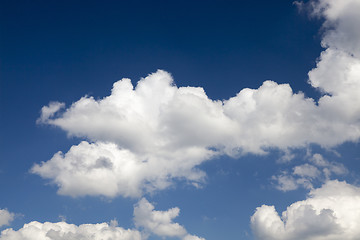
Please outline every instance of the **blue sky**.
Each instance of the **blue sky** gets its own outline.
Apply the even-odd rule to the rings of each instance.
[[[360,2],[356,0],[325,0],[300,2],[286,1],[247,1],[123,1],[91,2],[42,1],[31,3],[26,1],[2,2],[0,8],[0,179],[1,186],[0,217],[1,239],[64,239],[126,239],[230,239],[338,239],[356,239],[360,231],[350,223],[359,220],[360,199],[359,176],[360,99],[357,95],[360,90],[360,33],[358,29]],[[103,223],[98,230],[96,223]]]

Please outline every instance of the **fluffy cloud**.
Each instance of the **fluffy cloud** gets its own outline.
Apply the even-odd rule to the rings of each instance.
[[[186,229],[179,224],[173,222],[173,218],[177,217],[180,211],[177,207],[169,209],[165,211],[160,211],[154,210],[154,206],[143,197],[134,207],[134,221],[137,228],[140,228],[144,231],[140,231],[137,229],[125,229],[117,226],[117,220],[112,220],[110,223],[86,224],[79,225],[69,224],[63,221],[55,223],[48,222],[42,223],[35,221],[25,224],[20,230],[14,230],[10,228],[3,230],[0,235],[0,240],[105,240],[146,240],[150,235],[154,234],[162,238],[169,237],[175,237],[184,240],[205,240],[205,239],[187,233]],[[3,217],[6,210],[1,210],[0,217]]]
[[[41,122],[57,126],[65,130],[71,135],[86,138],[93,143],[83,142],[71,148],[67,154],[58,153],[49,161],[32,167],[32,172],[50,179],[60,187],[59,193],[73,196],[77,195],[138,196],[144,191],[167,188],[173,178],[186,179],[196,184],[202,181],[203,173],[195,169],[199,164],[220,154],[235,156],[243,152],[264,153],[267,148],[274,147],[285,149],[292,147],[304,146],[311,142],[326,146],[332,146],[347,140],[355,140],[360,136],[359,126],[351,107],[347,108],[351,116],[340,114],[345,108],[337,108],[332,96],[324,96],[317,106],[312,99],[305,98],[302,93],[294,94],[288,84],[279,85],[271,81],[267,81],[258,89],[244,89],[234,97],[222,102],[209,99],[202,88],[183,87],[179,88],[174,85],[171,75],[163,71],[159,71],[141,80],[134,90],[128,78],[115,83],[111,95],[97,101],[91,97],[83,97],[63,113],[57,113],[58,117],[49,118],[56,113],[47,111],[39,118]],[[337,114],[337,119],[330,118],[329,114]],[[325,109],[323,102],[327,102],[329,109]],[[77,184],[70,184],[75,178]],[[63,106],[59,103],[54,106]]]
[[[141,227],[148,231],[157,235],[161,237],[178,237],[184,240],[205,240],[193,235],[188,234],[185,228],[179,224],[173,222],[173,218],[177,217],[179,215],[180,209],[176,207],[170,209],[166,211],[158,211],[154,210],[154,206],[150,203],[143,197],[134,208],[134,219],[136,227]]]
[[[10,228],[2,231],[0,237],[1,240],[101,240],[105,239],[114,240],[141,240],[142,238],[140,232],[136,230],[126,230],[120,227],[113,226],[106,223],[92,224],[85,224],[78,226],[71,224],[63,222],[54,223],[48,222],[42,223],[34,221],[24,225],[20,230],[16,231]]]
[[[310,191],[309,197],[305,200],[294,203],[287,208],[280,217],[273,206],[264,205],[256,209],[255,213],[251,218],[251,224],[254,234],[257,239],[266,240],[275,239],[279,240],[283,239],[306,240],[335,240],[339,239],[348,240],[353,240],[358,239],[360,232],[358,225],[360,221],[360,188],[356,187],[345,182],[340,182],[336,181],[329,181],[320,188]]]
[[[106,143],[102,142],[90,143],[83,141],[78,145],[72,147],[65,155],[61,152],[56,153],[51,160],[33,166],[31,172],[46,178],[52,179],[59,187],[58,193],[64,195],[69,195],[74,197],[86,195],[103,195],[109,197],[113,197],[118,195],[134,197],[138,197],[142,194],[142,190],[151,191],[155,189],[163,189],[169,186],[172,178],[185,178],[189,181],[196,183],[203,181],[204,173],[193,168],[205,156],[212,155],[210,150],[191,148],[187,149],[182,152],[174,153],[173,158],[168,158],[160,153],[156,156],[136,154],[126,149],[121,149],[115,144],[110,142]],[[181,155],[181,154],[186,155],[186,160]]]
[[[315,1],[312,1],[312,10],[314,15],[325,18],[324,27],[328,28],[324,35],[322,43],[324,47],[334,48],[354,55],[358,58],[360,57],[360,33],[358,29],[358,25],[360,21],[360,17],[358,13],[360,6],[360,2],[357,0],[344,0],[340,1],[334,0],[319,0]]]
[[[324,146],[332,146],[347,140],[352,140],[359,137],[359,132],[349,131],[345,121],[347,116],[342,116],[337,122],[331,121],[322,115],[328,110],[321,104],[332,98],[327,95],[320,100],[319,106],[310,98],[305,98],[302,93],[293,93],[291,87],[287,84],[278,84],[272,81],[267,81],[258,89],[243,89],[235,97],[222,101],[209,99],[202,88],[186,87],[176,87],[170,74],[164,71],[160,70],[139,81],[135,89],[129,79],[120,80],[114,84],[111,95],[97,101],[92,97],[83,97],[64,112],[57,117],[51,118],[47,110],[40,117],[41,122],[57,126],[66,131],[71,135],[87,138],[91,141],[115,142],[119,147],[127,149],[138,154],[155,154],[159,151],[165,155],[177,150],[195,147],[202,149],[214,148],[219,152],[231,154],[240,152],[263,153],[266,148],[273,147],[286,148],[291,147],[304,146],[308,143],[317,143]],[[329,81],[322,83],[316,68],[311,73],[313,86],[323,88],[327,93],[341,94],[345,87],[353,86],[358,89],[359,84],[355,76],[349,76],[355,79],[348,85],[334,89],[327,86]],[[58,102],[56,106],[62,105]],[[335,111],[331,109],[330,114]]]
[[[197,186],[203,181],[204,174],[196,168],[202,163],[221,154],[237,157],[247,153],[264,154],[270,149],[277,148],[286,152],[288,149],[302,147],[312,143],[328,148],[345,142],[358,140],[360,136],[360,65],[358,46],[360,39],[358,28],[360,5],[358,0],[320,0],[311,2],[313,14],[325,18],[323,46],[327,48],[321,55],[315,68],[309,72],[309,84],[324,94],[317,102],[301,93],[294,93],[288,84],[278,84],[272,81],[266,81],[257,89],[243,89],[235,96],[223,101],[209,99],[202,87],[177,87],[169,73],[160,70],[140,80],[134,88],[129,78],[115,82],[110,95],[101,99],[86,96],[64,109],[64,103],[53,102],[43,108],[38,122],[59,127],[71,136],[75,136],[87,141],[72,147],[66,154],[58,153],[50,160],[34,166],[31,171],[54,182],[59,188],[59,194],[75,196],[85,195],[124,196],[139,196],[143,193],[166,188],[171,184],[173,179],[183,179]],[[300,166],[295,172],[299,176],[312,168],[314,177],[317,173],[315,168],[309,166]],[[76,184],[69,184],[75,180]]]
[[[9,225],[13,220],[15,216],[15,214],[10,212],[6,209],[0,209],[0,227],[7,225]]]
[[[316,114],[322,115],[323,121],[319,122],[318,129],[322,129],[334,137],[329,141],[339,142],[358,139],[359,135],[360,105],[360,33],[358,27],[360,23],[360,0],[319,0],[310,2],[313,15],[320,17],[325,19],[322,45],[327,48],[321,55],[315,68],[309,72],[309,83],[323,92],[324,96],[319,99]],[[255,237],[262,240],[278,239],[327,240],[337,239],[352,240],[359,239],[360,231],[358,224],[360,220],[360,188],[336,180],[328,181],[320,188],[311,190],[309,196],[306,200],[297,202],[291,205],[279,216],[274,207],[264,205],[256,209],[255,213],[251,218],[251,224]],[[289,190],[297,188],[298,181],[304,179],[309,183],[313,179],[321,177],[328,179],[333,174],[343,174],[347,171],[341,164],[327,162],[320,154],[314,154],[309,163],[295,167],[291,175],[285,174],[277,177],[278,182],[282,185],[282,190]],[[310,189],[313,185],[307,185]]]

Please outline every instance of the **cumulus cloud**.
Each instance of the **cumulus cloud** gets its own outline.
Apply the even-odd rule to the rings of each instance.
[[[360,36],[358,29],[360,5],[358,0],[320,0],[311,2],[313,15],[325,18],[323,44],[327,49],[322,52],[315,68],[309,72],[309,84],[323,93],[322,97],[316,102],[302,93],[294,93],[289,84],[278,84],[272,81],[266,81],[257,89],[243,88],[237,95],[226,100],[214,100],[209,98],[202,87],[177,87],[171,75],[165,71],[160,70],[140,80],[134,88],[129,78],[115,82],[110,95],[101,99],[85,96],[64,110],[64,103],[55,102],[43,107],[38,122],[59,127],[72,136],[78,137],[85,141],[73,147],[66,153],[58,153],[50,160],[34,166],[31,171],[58,184],[60,194],[75,196],[85,195],[124,196],[139,196],[145,192],[163,189],[171,185],[173,179],[183,179],[198,187],[203,181],[205,174],[197,169],[200,164],[219,155],[238,157],[245,153],[264,154],[272,149],[277,148],[285,152],[293,148],[305,147],[312,143],[329,148],[347,141],[357,141],[360,136],[360,66],[359,52]],[[299,166],[295,173],[299,176],[312,168],[314,177],[317,173],[316,168],[309,166]],[[70,179],[78,181],[73,186],[69,183]],[[106,187],[99,186],[107,183]]]
[[[154,206],[143,197],[134,208],[134,221],[136,226],[144,229],[161,237],[178,237],[184,240],[205,240],[193,235],[188,234],[185,228],[179,224],[173,222],[173,219],[179,215],[180,209],[176,207],[170,209],[166,211],[158,211],[154,210]]]
[[[360,21],[360,17],[358,13],[360,6],[360,2],[357,0],[344,0],[340,1],[334,0],[318,0],[311,2],[313,15],[324,18],[325,20],[324,26],[326,29],[322,43],[324,47],[334,48],[348,53],[358,58],[360,53],[360,45],[359,41],[360,37],[360,33],[358,29],[358,25]]]
[[[285,183],[279,186],[284,190],[296,189],[299,180],[304,179],[310,181],[321,176],[327,181],[321,188],[311,190],[307,199],[292,204],[279,216],[274,207],[265,205],[257,208],[251,219],[251,224],[255,238],[263,240],[280,239],[309,240],[333,240],[337,239],[352,240],[359,239],[360,231],[358,224],[360,220],[360,188],[337,180],[328,180],[332,174],[343,174],[347,171],[342,164],[327,161],[319,154],[314,154],[308,163],[295,167],[292,174],[285,174],[275,177]],[[312,14],[325,19],[322,45],[327,49],[322,52],[316,67],[309,72],[309,83],[322,91],[324,95],[318,100],[317,112],[329,121],[324,120],[319,128],[329,131],[338,142],[358,139],[359,128],[360,98],[359,94],[360,80],[360,32],[358,27],[360,23],[360,0],[318,0],[309,2],[312,7]],[[337,126],[333,128],[329,125]],[[311,189],[313,185],[308,185]]]
[[[313,99],[304,97],[303,93],[293,93],[291,87],[287,84],[278,84],[272,81],[266,81],[257,89],[243,89],[235,97],[222,101],[209,99],[202,88],[186,87],[176,87],[170,74],[164,71],[160,70],[139,81],[135,89],[129,79],[120,80],[114,84],[111,95],[97,101],[92,97],[84,97],[74,103],[62,114],[54,118],[45,118],[42,114],[41,121],[62,128],[71,135],[87,138],[92,141],[108,141],[116,143],[119,147],[128,149],[136,153],[154,154],[157,150],[165,153],[182,148],[197,147],[203,149],[215,148],[219,152],[230,154],[240,152],[263,153],[268,147],[277,147],[285,149],[291,147],[304,146],[308,143],[317,143],[324,146],[331,146],[358,137],[359,133],[341,131],[347,128],[343,120],[336,122],[330,121],[321,114],[328,109],[316,105]],[[334,89],[327,89],[326,84],[314,83],[315,87],[321,86],[332,93]],[[338,134],[329,135],[325,129]],[[340,93],[344,89],[340,88],[334,90]],[[325,98],[333,99],[326,94]],[[316,75],[314,70],[311,75]],[[305,134],[304,129],[309,129]]]
[[[202,161],[204,156],[212,155],[210,150],[191,148],[187,149],[182,152],[174,153],[173,158],[168,158],[160,153],[156,157],[147,155],[136,154],[126,149],[122,149],[113,143],[98,142],[90,143],[83,141],[79,145],[73,146],[65,155],[61,152],[56,153],[49,161],[34,165],[31,172],[52,180],[59,188],[58,193],[62,195],[69,195],[74,197],[86,195],[101,195],[109,197],[120,195],[127,197],[136,197],[141,196],[143,189],[147,191],[151,191],[155,189],[163,189],[169,186],[172,178],[185,178],[190,182],[198,183],[203,181],[204,173],[192,167]],[[183,158],[181,154],[186,155],[186,159]]]
[[[264,205],[257,208],[254,214],[251,218],[251,225],[253,232],[257,239],[266,240],[274,239],[315,240],[335,240],[339,239],[350,240],[358,239],[360,232],[358,225],[360,221],[360,188],[346,183],[335,180],[326,182],[321,188],[311,190],[307,199],[302,201],[296,202],[291,205],[284,211],[280,217],[273,206]]]
[[[8,225],[12,222],[15,216],[15,214],[10,212],[6,209],[0,209],[0,227]]]
[[[180,209],[176,207],[163,211],[154,210],[154,206],[143,197],[134,207],[134,218],[135,226],[142,229],[142,231],[135,229],[126,229],[119,227],[117,221],[113,220],[109,223],[88,224],[76,225],[67,223],[63,221],[55,223],[49,222],[42,223],[35,221],[26,224],[18,230],[10,228],[3,230],[0,235],[0,240],[105,240],[146,240],[150,235],[154,234],[162,238],[169,237],[175,237],[184,240],[204,240],[206,239],[189,234],[182,225],[173,222],[173,219],[178,216]],[[4,215],[0,212],[0,218]]]
[[[265,152],[267,148],[276,147],[283,149],[297,146],[304,146],[311,142],[326,146],[332,146],[347,140],[355,140],[360,136],[359,125],[356,121],[351,122],[346,115],[332,119],[325,115],[335,112],[331,107],[328,112],[320,103],[325,102],[321,98],[319,106],[301,93],[294,94],[289,85],[267,81],[258,89],[243,89],[236,96],[225,101],[217,101],[209,99],[202,88],[184,87],[179,88],[174,85],[172,77],[167,72],[159,71],[141,80],[134,90],[128,78],[115,83],[111,95],[99,100],[89,97],[82,98],[57,117],[50,118],[40,117],[42,122],[60,127],[71,135],[87,138],[90,142],[83,142],[71,148],[67,154],[57,153],[50,161],[33,166],[32,172],[50,179],[60,187],[59,193],[73,196],[78,195],[103,195],[112,197],[116,195],[137,196],[144,190],[165,189],[174,178],[186,179],[195,184],[201,183],[204,174],[195,167],[217,155],[224,154],[235,156],[248,152],[260,154]],[[78,184],[70,185],[70,179],[77,179]],[[103,188],[99,185],[105,182],[110,183]],[[95,163],[108,163],[104,165]]]
[[[142,240],[140,232],[136,230],[127,230],[120,227],[112,226],[107,223],[91,224],[85,224],[78,226],[64,222],[53,223],[49,222],[42,223],[34,221],[24,225],[21,229],[16,231],[11,228],[2,231],[0,237],[1,240],[101,240],[105,239],[112,240]]]
[[[325,94],[318,100],[317,113],[323,115],[324,121],[320,122],[318,127],[331,134],[333,139],[339,142],[355,140],[359,138],[360,108],[360,65],[359,53],[360,47],[360,32],[358,28],[360,21],[360,1],[356,0],[346,0],[342,1],[330,0],[310,1],[312,14],[325,20],[323,27],[324,31],[322,43],[322,46],[326,48],[321,54],[316,67],[309,72],[309,82],[313,87],[317,88]],[[328,179],[333,175],[339,175],[347,173],[347,169],[341,164],[324,160],[320,154],[315,154],[310,160],[310,164],[307,163],[294,168],[292,173],[286,172],[272,178],[278,183],[277,187],[282,191],[292,190],[302,185],[308,188],[312,188],[311,180],[320,179],[324,180]]]

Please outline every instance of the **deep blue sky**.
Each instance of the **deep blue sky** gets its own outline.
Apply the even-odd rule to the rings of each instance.
[[[311,19],[304,13],[299,13],[291,1],[244,1],[86,1],[1,1],[0,6],[0,186],[1,193],[0,206],[24,215],[17,218],[11,227],[18,228],[30,220],[47,221],[59,221],[58,215],[66,215],[68,222],[78,224],[108,221],[116,217],[122,227],[132,227],[132,206],[136,200],[119,197],[112,200],[89,197],[74,199],[56,194],[56,188],[38,176],[30,174],[29,170],[33,164],[50,159],[55,152],[68,150],[71,145],[78,143],[78,139],[67,138],[65,133],[55,128],[35,124],[42,106],[56,100],[70,104],[86,94],[100,98],[109,94],[113,83],[124,77],[131,78],[134,84],[142,77],[161,68],[172,73],[177,86],[202,86],[211,99],[226,99],[234,95],[244,87],[257,88],[266,80],[270,79],[280,83],[290,83],[294,91],[304,91],[307,96],[318,98],[319,94],[307,85],[307,72],[314,67],[321,50],[319,29],[322,24],[316,19]],[[248,156],[238,161],[232,159],[211,161],[201,166],[208,173],[208,182],[203,189],[197,189],[183,184],[147,197],[157,203],[157,207],[164,210],[177,205],[182,211],[177,221],[185,225],[188,231],[210,240],[219,239],[226,234],[226,239],[247,239],[244,232],[250,233],[249,218],[257,207],[263,204],[277,204],[281,210],[291,203],[304,198],[306,191],[300,190],[284,194],[271,187],[267,180],[280,169],[275,161],[279,156],[275,153],[265,157]],[[350,159],[354,159],[358,151],[354,150],[347,152]]]

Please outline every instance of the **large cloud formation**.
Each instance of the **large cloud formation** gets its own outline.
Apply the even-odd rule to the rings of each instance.
[[[38,122],[59,127],[70,135],[86,140],[73,147],[66,153],[56,153],[49,161],[34,165],[32,172],[50,180],[58,186],[60,194],[73,196],[92,195],[138,197],[144,193],[166,188],[170,185],[173,179],[182,179],[197,186],[203,181],[205,174],[196,168],[203,162],[222,154],[236,157],[246,153],[262,154],[273,148],[284,150],[306,146],[311,143],[326,147],[332,147],[347,141],[356,141],[360,136],[360,76],[359,41],[360,5],[358,0],[321,0],[312,3],[314,15],[325,17],[325,32],[322,44],[327,48],[321,55],[315,68],[309,72],[309,84],[323,92],[323,96],[317,102],[301,93],[294,93],[288,84],[278,84],[272,81],[266,81],[257,89],[243,89],[235,96],[223,101],[209,99],[202,87],[177,87],[169,73],[160,70],[140,80],[134,88],[129,78],[115,82],[110,95],[98,100],[86,95],[66,109],[64,103],[53,102],[43,108]]]
[[[117,221],[113,220],[109,223],[88,224],[76,225],[63,222],[59,222],[55,223],[49,222],[42,223],[35,221],[25,224],[20,230],[14,230],[10,228],[3,230],[0,235],[0,240],[105,240],[146,240],[151,235],[156,235],[163,238],[166,237],[173,237],[184,240],[204,240],[206,239],[189,234],[183,226],[178,223],[173,222],[173,218],[177,217],[180,211],[180,209],[176,207],[165,211],[154,210],[154,206],[143,197],[134,207],[134,221],[137,228],[141,228],[143,230],[133,229],[125,229],[117,226]]]
[[[360,22],[360,0],[319,0],[310,2],[312,14],[325,19],[324,26],[324,36],[321,45],[326,48],[321,54],[316,67],[309,74],[309,81],[312,86],[320,89],[325,95],[319,99],[316,113],[323,118],[318,127],[329,134],[330,142],[337,141],[356,140],[359,134],[360,112],[360,34],[359,28]],[[311,190],[308,199],[294,203],[283,212],[281,218],[277,213],[274,207],[264,205],[258,208],[250,220],[254,234],[260,240],[281,239],[303,239],[307,240],[336,239],[352,240],[359,239],[360,233],[358,225],[360,221],[360,188],[336,180],[328,182],[319,189]],[[292,174],[309,181],[301,183],[309,184],[311,179],[319,176],[319,167],[328,170],[323,173],[327,176],[333,173],[339,174],[347,170],[338,164],[331,164],[318,156],[314,156],[312,164],[298,166]],[[281,190],[290,190],[298,187],[298,183],[293,181],[295,177],[288,175],[277,177]],[[309,118],[314,117],[316,123],[317,116],[312,114]]]
[[[340,239],[347,240],[352,240],[359,239],[360,233],[360,228],[357,226],[360,221],[360,188],[351,185],[344,182],[340,182],[336,180],[325,183],[321,188],[310,191],[309,197],[305,200],[294,203],[287,208],[280,217],[273,206],[264,205],[257,208],[255,213],[251,218],[251,224],[255,238],[263,240],[285,240],[289,239],[298,240],[336,240]]]

